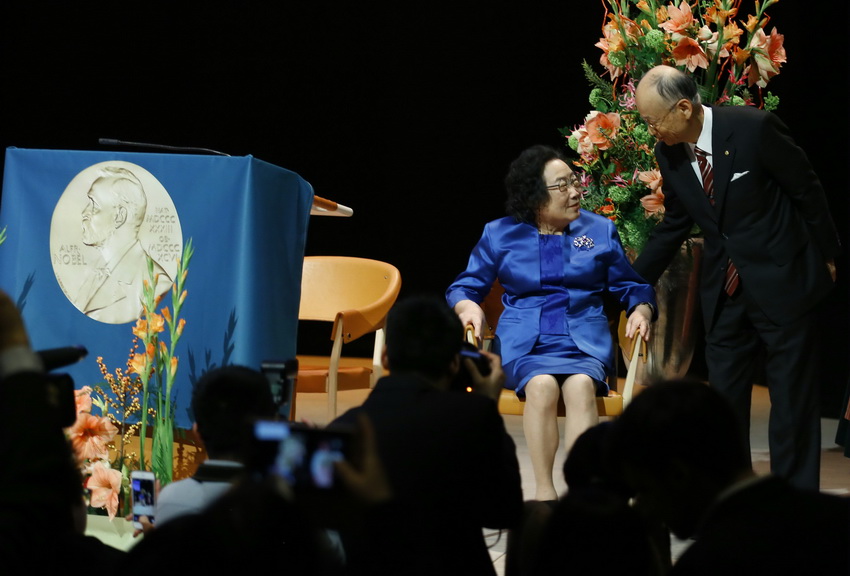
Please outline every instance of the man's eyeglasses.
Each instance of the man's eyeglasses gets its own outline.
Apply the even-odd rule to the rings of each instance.
[[[672,105],[667,111],[659,120],[651,121],[644,119],[649,127],[654,130],[657,129],[657,126],[661,125],[664,121],[676,107],[679,101],[672,103]]]
[[[556,184],[547,186],[547,190],[552,190],[557,189],[563,193],[568,193],[572,189],[579,191],[581,191],[581,186],[580,182],[577,178],[573,177],[568,180],[562,180]]]

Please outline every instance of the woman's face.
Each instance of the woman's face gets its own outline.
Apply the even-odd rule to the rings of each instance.
[[[560,231],[573,221],[577,219],[580,213],[580,200],[581,196],[578,186],[578,182],[569,166],[563,160],[555,159],[550,161],[544,166],[543,177],[550,196],[546,205],[541,206],[538,212],[538,226],[552,227]],[[561,188],[567,190],[562,192]]]

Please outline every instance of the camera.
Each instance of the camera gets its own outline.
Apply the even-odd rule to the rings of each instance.
[[[49,373],[45,375],[45,385],[48,397],[55,403],[50,406],[55,414],[55,419],[60,428],[67,428],[75,424],[77,417],[77,413],[75,393],[75,384],[71,376],[65,373]]]
[[[464,392],[471,392],[475,387],[474,382],[470,373],[466,366],[465,359],[470,358],[482,376],[489,376],[491,369],[488,358],[482,354],[476,346],[468,342],[463,342],[461,346],[460,355],[460,368],[451,385],[452,390]]]
[[[71,376],[66,373],[56,373],[51,371],[77,362],[89,353],[84,346],[71,346],[65,347],[34,351],[40,360],[45,371],[45,384],[47,396],[50,401],[50,409],[55,413],[54,418],[60,427],[65,428],[72,426],[77,418],[75,392],[75,384]]]
[[[339,426],[318,428],[299,423],[275,420],[257,420],[253,426],[253,456],[249,465],[253,472],[257,472],[264,476],[272,474],[281,477],[297,492],[329,491],[335,488],[334,462],[348,458],[352,449],[353,433],[351,429]]]

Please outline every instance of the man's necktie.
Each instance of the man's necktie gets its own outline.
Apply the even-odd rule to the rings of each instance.
[[[714,179],[712,167],[708,160],[706,152],[696,146],[694,150],[702,178],[704,192],[708,200],[713,207],[715,203],[714,192]],[[729,258],[725,276],[724,290],[730,296],[734,295],[738,288],[739,284],[739,278],[737,269],[733,262]]]

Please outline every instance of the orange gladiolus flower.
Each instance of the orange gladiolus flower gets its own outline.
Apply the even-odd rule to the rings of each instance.
[[[91,494],[90,503],[92,507],[97,508],[106,507],[110,519],[114,518],[118,509],[119,495],[122,483],[122,475],[120,471],[111,468],[102,463],[98,463],[92,468],[92,473],[87,482],[86,487],[90,490]]]
[[[743,34],[743,30],[735,23],[733,22],[723,27],[723,38],[724,42],[722,55],[725,57],[729,55],[729,52],[733,46],[739,44],[740,38]]]
[[[733,18],[737,13],[737,7],[731,7],[727,10],[724,10],[720,1],[721,0],[715,0],[715,5],[708,8],[705,13],[705,20],[713,22],[716,26],[723,26],[725,22],[727,22],[729,18]]]
[[[163,315],[152,313],[148,316],[149,327],[151,334],[158,333],[164,331],[164,321],[163,316],[167,308],[163,309]]]
[[[167,306],[162,308],[162,317],[164,317],[166,321],[171,322],[171,315],[170,310]]]
[[[147,323],[143,318],[138,318],[132,331],[135,336],[140,339],[144,339],[147,334]]]
[[[751,35],[757,29],[759,25],[759,20],[753,15],[749,15],[747,21],[744,26]]]
[[[739,49],[735,49],[733,56],[737,66],[741,66],[750,58],[751,54],[749,50]]]
[[[176,374],[178,366],[178,358],[176,357],[172,357],[170,363],[170,369],[171,375],[173,378]]]
[[[108,454],[107,444],[112,441],[118,430],[107,417],[100,417],[94,416],[89,413],[82,412],[78,414],[76,422],[67,430],[73,449],[81,460],[95,460],[107,458]]]
[[[129,364],[129,372],[135,373],[140,375],[144,374],[147,368],[147,354],[134,354]]]
[[[585,126],[589,140],[600,150],[604,150],[611,147],[611,142],[616,138],[620,125],[621,120],[619,114],[614,112],[603,114],[595,111],[587,117]]]
[[[134,328],[133,329],[133,334],[139,338],[144,339],[149,335],[155,334],[164,331],[164,322],[161,315],[154,313],[150,313],[147,320],[140,318],[138,319]]]

